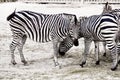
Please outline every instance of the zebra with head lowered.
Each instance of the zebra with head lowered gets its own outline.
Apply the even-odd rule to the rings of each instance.
[[[11,57],[12,58],[11,60],[12,64],[16,64],[14,53],[16,47],[17,47],[20,54],[21,60],[25,65],[27,63],[25,59],[22,51],[23,49],[23,45],[25,44],[27,37],[37,42],[42,42],[42,43],[50,41],[53,41],[54,55],[54,60],[55,66],[60,66],[57,59],[58,51],[58,47],[61,41],[62,41],[67,37],[68,37],[72,38],[72,42],[74,39],[74,42],[77,41],[78,35],[78,30],[76,25],[77,23],[77,19],[75,15],[63,14],[46,14],[38,13],[30,11],[23,11],[15,12],[15,10],[12,14],[7,17],[8,22],[9,20],[9,25],[11,26],[11,30],[13,35],[13,40],[11,44],[10,43]],[[69,18],[71,19],[68,19]]]

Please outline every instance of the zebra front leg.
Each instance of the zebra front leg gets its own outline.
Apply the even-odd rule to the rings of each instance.
[[[84,40],[85,44],[84,42],[85,46],[84,53],[82,55],[82,63],[79,65],[82,67],[86,64],[87,56],[88,55],[91,44],[92,40],[84,38],[86,39]]]
[[[99,55],[99,42],[95,41],[94,40],[95,45],[95,49],[96,59],[96,63],[94,64],[99,65],[100,64]]]
[[[58,46],[59,43],[58,40],[54,39],[53,42],[54,55],[54,63],[57,68],[57,65],[60,69],[61,68],[60,64],[58,62],[58,57],[57,59],[58,55],[58,50],[59,52],[58,48],[59,44]]]

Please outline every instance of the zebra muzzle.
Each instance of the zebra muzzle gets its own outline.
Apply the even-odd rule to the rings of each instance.
[[[78,39],[74,39],[73,42],[73,43],[75,46],[79,46],[79,44]]]
[[[59,50],[58,50],[60,55],[63,56],[65,55],[65,52],[60,50],[60,47]]]

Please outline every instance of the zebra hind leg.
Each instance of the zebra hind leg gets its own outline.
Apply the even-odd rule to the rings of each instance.
[[[21,41],[19,43],[17,47],[21,58],[21,62],[25,63],[23,64],[26,65],[27,63],[27,62],[24,57],[23,52],[23,47],[26,41],[27,37],[25,35],[21,37]]]
[[[109,50],[110,50],[113,62],[112,65],[111,70],[114,71],[117,69],[118,63],[118,59],[117,46],[115,41],[110,41],[105,43],[108,43],[105,45],[107,45]]]
[[[15,33],[13,33],[13,39],[11,44],[10,45],[11,57],[11,62],[13,65],[17,64],[15,60],[15,57],[14,52],[20,41],[19,35]]]
[[[118,64],[120,64],[120,44],[119,42],[117,46],[118,58]]]
[[[18,44],[14,43],[14,39],[10,45],[11,57],[11,62],[14,66],[15,65],[17,64],[15,60],[15,57],[14,52],[17,45]]]

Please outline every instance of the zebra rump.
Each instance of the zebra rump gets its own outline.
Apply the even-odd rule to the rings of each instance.
[[[11,57],[11,62],[14,66],[16,64],[14,52],[17,46],[21,59],[21,60],[25,65],[27,62],[24,57],[23,52],[22,50],[27,38],[29,38],[33,40],[34,41],[43,43],[45,42],[52,41],[53,43],[54,56],[54,60],[55,66],[59,66],[60,68],[60,63],[59,65],[57,57],[58,53],[58,49],[61,53],[63,51],[59,50],[59,48],[60,43],[65,39],[65,41],[68,41],[64,38],[67,38],[65,37],[71,38],[71,42],[73,42],[69,45],[73,45],[74,42],[77,46],[78,45],[76,41],[79,41],[75,39],[79,38],[78,37],[78,31],[77,33],[78,27],[76,26],[77,22],[77,19],[75,15],[63,14],[65,13],[59,14],[48,14],[38,13],[30,11],[24,11],[24,10],[22,11],[14,12],[7,17],[7,21],[9,21],[9,25],[10,25],[13,37],[13,39],[10,45]],[[66,49],[61,48],[64,50]]]

